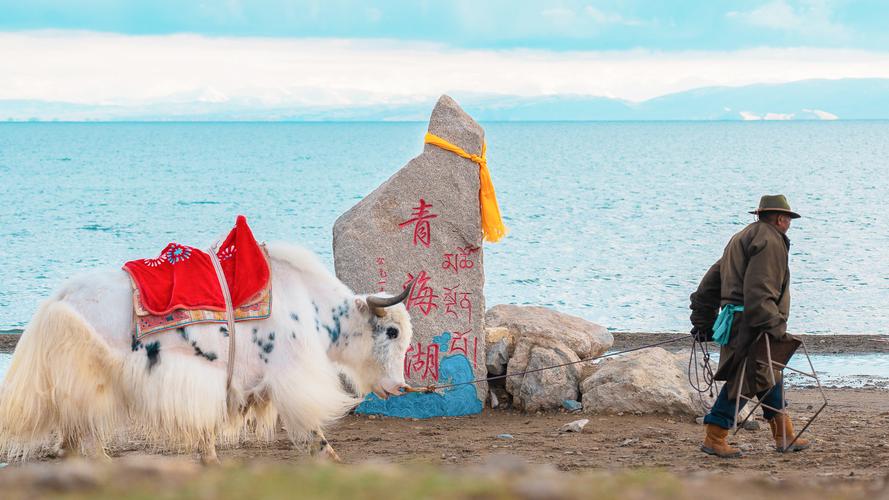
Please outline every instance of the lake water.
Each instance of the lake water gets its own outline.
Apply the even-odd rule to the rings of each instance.
[[[499,244],[485,246],[488,304],[508,303],[549,305],[618,330],[687,331],[687,298],[708,266],[719,257],[727,239],[753,219],[747,212],[763,193],[784,192],[804,218],[794,222],[790,235],[793,302],[790,330],[802,333],[887,333],[889,285],[889,122],[687,123],[486,123],[490,167],[510,235]],[[41,300],[67,277],[93,267],[118,267],[127,260],[156,255],[170,240],[203,247],[230,228],[237,213],[246,214],[258,239],[301,241],[332,266],[331,227],[338,216],[421,151],[425,124],[166,123],[60,124],[0,124],[0,329],[22,328]]]

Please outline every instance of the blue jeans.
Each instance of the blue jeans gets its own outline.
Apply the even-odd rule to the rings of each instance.
[[[733,426],[735,415],[735,400],[728,398],[726,386],[723,386],[709,414],[704,417],[704,424],[713,424],[725,429],[729,429]],[[770,389],[757,394],[757,398],[765,405],[775,408],[784,410],[785,404],[783,398],[783,380]],[[763,415],[765,419],[770,420],[777,414],[774,410],[763,407]],[[745,405],[746,401],[742,398],[739,402],[739,406],[738,411],[741,411]]]

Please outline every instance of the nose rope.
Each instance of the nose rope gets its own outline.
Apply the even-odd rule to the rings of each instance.
[[[704,394],[708,394],[711,399],[715,396],[715,377],[710,363],[711,357],[709,350],[705,341],[694,335],[688,366],[687,375],[690,386],[698,393],[698,397],[703,408],[712,406],[706,402],[704,398]],[[701,368],[699,373],[698,367]],[[698,357],[700,354],[700,362]]]
[[[575,361],[529,370],[477,379],[469,381],[439,385],[431,384],[424,387],[406,387],[401,389],[406,393],[432,393],[444,389],[467,385],[504,379],[511,377],[519,376],[572,365],[620,355],[632,352],[655,347],[672,343],[682,340],[687,340],[685,336],[675,338],[621,351],[608,353]]]

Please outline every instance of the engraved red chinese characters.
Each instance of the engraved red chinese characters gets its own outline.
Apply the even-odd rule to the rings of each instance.
[[[439,298],[429,284],[430,278],[425,269],[417,275],[415,283],[410,294],[405,302],[405,306],[409,311],[415,307],[426,317],[434,310],[439,307],[435,300]],[[415,278],[413,274],[409,273],[407,279],[403,284],[403,288],[406,288]]]
[[[424,348],[422,342],[418,342],[416,346],[412,345],[408,348],[404,361],[404,368],[405,378],[409,378],[413,375],[423,381],[429,380],[434,381],[438,381],[439,377],[439,344],[431,343]]]
[[[431,240],[431,230],[429,220],[439,216],[436,214],[432,214],[429,209],[433,206],[427,203],[424,198],[419,198],[419,205],[413,208],[412,218],[399,224],[400,229],[408,225],[414,224],[413,241],[413,245],[416,246],[418,242],[428,248]]]

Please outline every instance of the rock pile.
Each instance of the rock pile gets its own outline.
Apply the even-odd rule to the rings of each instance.
[[[658,347],[643,350],[594,362],[577,362],[602,355],[612,347],[613,337],[605,328],[577,317],[541,307],[506,305],[499,305],[490,309],[485,316],[486,330],[486,364],[489,376],[511,374],[502,384],[492,383],[492,390],[501,404],[511,401],[512,407],[527,411],[550,410],[560,408],[575,412],[580,406],[585,413],[628,413],[643,414],[656,413],[692,417],[704,414],[710,401],[700,397],[687,381],[688,353],[674,354]],[[533,372],[539,369],[567,363],[575,364]]]
[[[540,307],[507,305],[498,305],[489,310],[485,316],[488,350],[486,364],[492,374],[513,374],[571,362],[603,354],[612,346],[613,338],[605,328],[577,317]],[[506,390],[512,397],[513,406],[528,411],[560,408],[565,400],[577,400],[579,396],[579,383],[591,368],[582,364],[575,364],[567,366],[506,378]]]

